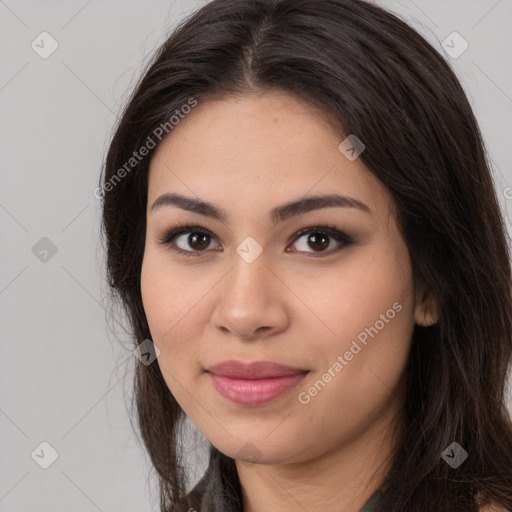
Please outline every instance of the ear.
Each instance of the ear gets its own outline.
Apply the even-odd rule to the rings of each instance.
[[[439,313],[439,304],[433,294],[427,291],[425,286],[422,282],[417,289],[415,304],[415,321],[419,326],[427,327],[434,324],[438,321]]]

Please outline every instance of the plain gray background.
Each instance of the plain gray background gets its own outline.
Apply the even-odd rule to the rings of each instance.
[[[114,323],[120,341],[108,333],[102,251],[98,236],[101,206],[93,195],[116,116],[139,76],[142,67],[176,23],[206,1],[56,1],[0,0],[1,73],[0,78],[1,159],[0,224],[3,240],[1,244],[0,292],[2,351],[0,374],[0,512],[113,512],[158,511],[154,479],[148,479],[149,463],[131,430],[124,395],[130,397],[133,356],[121,325]],[[511,0],[405,1],[377,2],[404,17],[444,54],[442,42],[447,40],[453,52],[463,50],[463,41],[449,36],[456,30],[469,45],[457,58],[447,56],[461,80],[477,115],[494,167],[496,185],[509,230],[512,195],[511,143],[512,85]],[[30,46],[44,30],[58,43],[58,49],[45,60]],[[59,454],[51,466],[44,470],[36,461],[52,455],[45,441]],[[204,451],[199,450],[196,479],[204,466]]]

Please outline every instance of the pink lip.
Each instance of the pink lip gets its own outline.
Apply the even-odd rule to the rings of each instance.
[[[216,375],[238,379],[264,379],[274,377],[279,377],[300,374],[309,370],[302,368],[298,368],[267,361],[257,361],[249,363],[233,360],[227,360],[211,366],[206,371]]]
[[[273,400],[298,383],[309,371],[266,361],[261,361],[250,363],[246,363],[230,360],[212,366],[207,370],[214,386],[221,395],[235,403],[243,405],[259,405]]]

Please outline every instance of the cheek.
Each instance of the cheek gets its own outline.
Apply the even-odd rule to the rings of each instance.
[[[393,328],[403,320],[410,324],[412,316],[412,277],[408,255],[405,246],[395,249],[390,245],[382,244],[366,247],[347,256],[342,265],[317,281],[302,278],[301,294],[308,298],[308,303],[326,327],[330,328],[330,339],[354,337],[380,320],[381,315],[385,315],[384,321],[391,317],[391,322],[385,323],[386,329]],[[402,307],[396,306],[392,306],[397,302]]]
[[[330,300],[324,301],[320,309],[323,318],[333,332],[323,342],[323,347],[318,342],[318,350],[324,353],[325,372],[330,368],[336,375],[330,393],[325,393],[319,403],[325,400],[327,405],[334,394],[344,400],[334,400],[347,411],[360,409],[362,404],[371,408],[371,404],[376,407],[398,383],[407,361],[414,324],[414,302],[412,280],[407,252],[380,250],[365,258],[359,253],[358,264],[331,283],[326,295]]]
[[[147,249],[143,262],[141,272],[141,292],[144,309],[154,343],[158,345],[161,350],[165,348],[166,340],[172,338],[179,325],[180,318],[186,319],[186,313],[192,308],[191,297],[187,296],[187,288],[180,273],[172,271],[169,265],[162,261],[163,257]]]
[[[209,287],[205,280],[198,281],[197,274],[172,266],[165,257],[155,251],[148,250],[144,258],[141,271],[141,290],[142,300],[153,342],[160,350],[158,361],[162,369],[175,375],[185,374],[186,368],[190,370],[192,361],[197,361],[197,344],[191,341],[199,338],[203,328],[198,320],[198,316],[204,307],[205,301],[204,295]]]
[[[172,272],[172,279],[167,265],[163,264],[160,257],[147,251],[144,258],[141,271],[141,292],[143,305],[151,335],[151,339],[160,352],[156,361],[168,388],[179,403],[186,403],[187,395],[182,396],[182,390],[188,387],[187,374],[183,369],[191,369],[190,361],[196,357],[189,352],[193,344],[186,343],[186,337],[190,335],[190,311],[193,305],[190,301],[194,298],[187,295],[184,289],[183,277],[177,272]]]

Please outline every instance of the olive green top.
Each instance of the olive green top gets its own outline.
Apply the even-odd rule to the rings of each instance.
[[[207,470],[201,479],[178,506],[172,512],[243,512],[242,495],[234,460],[226,456],[212,447],[210,450],[210,462]],[[376,506],[380,496],[380,492],[376,491],[370,498],[360,512],[373,512]],[[228,482],[236,482],[234,487]]]

